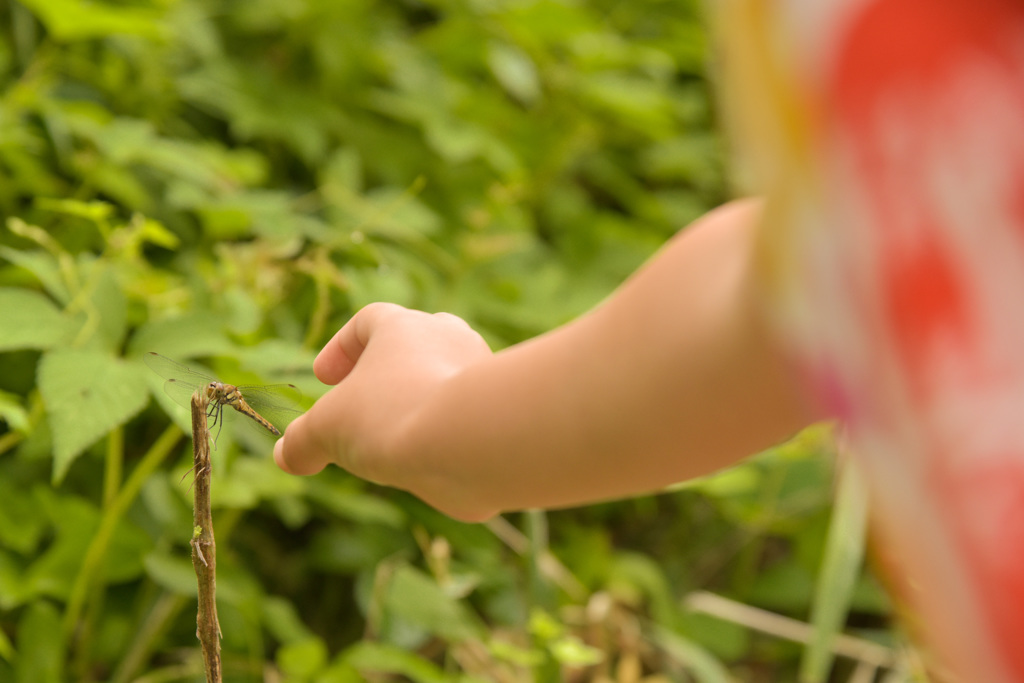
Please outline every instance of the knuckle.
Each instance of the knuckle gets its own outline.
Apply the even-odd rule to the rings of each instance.
[[[447,324],[456,325],[460,327],[469,327],[468,323],[462,318],[457,315],[447,312],[438,312],[433,314],[433,317],[437,320]]]

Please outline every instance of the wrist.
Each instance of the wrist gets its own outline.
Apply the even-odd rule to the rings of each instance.
[[[395,425],[387,446],[386,460],[393,463],[395,480],[388,484],[411,493],[448,516],[463,522],[482,522],[501,512],[494,505],[485,503],[489,488],[480,476],[474,476],[480,470],[472,462],[488,456],[485,446],[476,447],[467,436],[465,427],[457,417],[467,413],[459,402],[473,400],[467,393],[463,377],[464,370],[445,379],[430,396]]]

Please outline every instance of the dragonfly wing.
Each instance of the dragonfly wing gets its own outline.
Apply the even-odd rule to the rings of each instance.
[[[191,407],[191,396],[198,388],[196,385],[174,379],[170,379],[164,383],[164,392],[176,403],[187,408]]]
[[[301,392],[292,384],[277,384],[261,386],[251,385],[238,387],[249,406],[283,432],[289,423],[303,412],[300,406]]]
[[[293,385],[289,384],[265,385],[245,385],[237,387],[248,404],[252,409],[282,432],[288,424],[303,412],[300,406],[301,392]],[[192,394],[198,389],[216,381],[209,375],[194,371],[184,365],[154,352],[150,352],[143,355],[144,362],[157,374],[167,380],[164,385],[164,391],[174,402],[187,408],[190,407]],[[256,432],[263,432],[267,435],[272,435],[259,422],[248,417],[243,417],[240,424],[251,423]]]
[[[209,375],[194,371],[186,366],[154,352],[147,352],[143,357],[144,362],[155,372],[164,379],[180,381],[184,383],[201,386],[215,380]]]
[[[286,408],[301,411],[300,403],[302,395],[299,389],[293,384],[275,384],[271,385],[245,385],[236,387],[254,408],[258,405],[265,407],[275,407]]]

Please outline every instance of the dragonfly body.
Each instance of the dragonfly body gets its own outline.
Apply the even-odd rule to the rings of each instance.
[[[298,403],[300,394],[294,385],[284,384],[266,386],[250,385],[238,386],[221,382],[210,376],[193,370],[159,354],[151,352],[143,356],[145,363],[159,375],[167,380],[164,385],[165,393],[181,406],[188,407],[193,393],[200,390],[208,403],[208,414],[213,424],[221,424],[224,406],[228,406],[249,418],[274,437],[280,436],[284,427],[301,413]]]
[[[281,436],[280,430],[250,406],[246,401],[240,390],[234,385],[213,381],[208,384],[205,389],[207,399],[216,412],[215,421],[219,421],[222,415],[223,406],[227,405],[255,421],[275,436]]]

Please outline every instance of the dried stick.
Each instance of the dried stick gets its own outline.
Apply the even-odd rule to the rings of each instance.
[[[200,390],[192,395],[191,406],[194,458],[194,528],[192,540],[192,561],[198,585],[197,636],[201,644],[207,683],[221,683],[220,630],[216,607],[215,593],[216,589],[216,549],[213,529],[210,496],[211,467],[210,462],[210,440],[207,422],[208,397]]]

